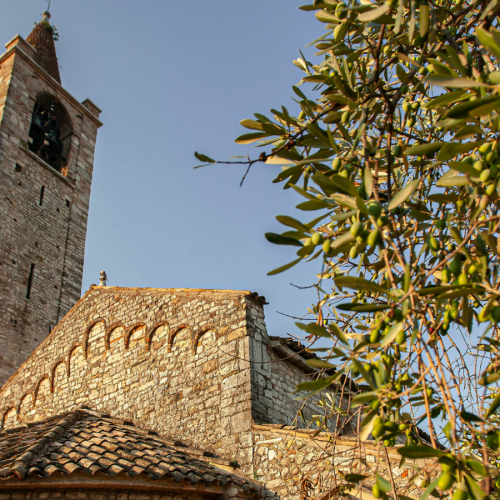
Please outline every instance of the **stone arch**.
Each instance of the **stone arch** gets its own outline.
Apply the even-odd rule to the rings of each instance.
[[[181,324],[171,331],[168,337],[168,352],[171,352],[172,347],[174,340],[178,333],[185,329],[189,331],[191,339],[192,337],[192,330],[190,326],[185,324]]]
[[[46,92],[39,92],[36,97],[36,101],[33,109],[29,132],[29,150],[35,154],[63,175],[67,176],[69,159],[73,132],[73,127],[70,115],[57,97]]]
[[[16,408],[14,407],[10,407],[4,412],[0,426],[1,431],[2,430],[6,427],[10,427],[11,426],[18,420],[17,418],[18,414]]]
[[[28,414],[31,410],[34,405],[33,400],[34,400],[32,392],[27,392],[29,393],[24,394],[21,399],[19,403],[17,411],[18,411],[18,419],[21,420],[23,416]]]
[[[125,339],[125,349],[129,349],[132,336],[139,330],[144,329],[145,331],[145,337],[147,328],[145,323],[137,323],[129,328],[126,334]]]
[[[91,332],[95,325],[101,322],[106,326],[105,320],[101,318],[98,319],[94,321],[92,321],[85,331],[83,338],[83,349],[85,358],[87,358],[88,350],[88,344],[90,332]]]
[[[121,327],[121,328],[125,329],[125,327],[121,321],[120,321],[112,323],[106,330],[105,339],[105,348],[109,350],[111,346],[111,336],[113,332],[117,329]]]
[[[104,321],[97,321],[88,331],[87,339],[86,352],[85,356],[88,360],[91,358],[99,358],[106,354],[106,350],[105,345],[106,325]]]
[[[217,329],[215,326],[211,325],[207,325],[196,332],[193,338],[193,351],[196,355],[197,348],[200,340],[202,336],[209,332],[214,332],[215,339],[217,339],[218,338]]]
[[[58,369],[61,365],[64,366],[66,376],[68,376],[68,369],[67,364],[64,359],[59,359],[53,366],[51,370],[50,381],[50,388],[52,393],[56,392],[55,391],[56,383],[56,374]]]
[[[110,351],[117,350],[117,342],[123,338],[123,343],[119,349],[121,350],[125,349],[125,339],[127,335],[127,331],[125,327],[122,323],[116,323],[108,330],[108,334],[107,343],[108,341]]]
[[[33,406],[42,405],[46,398],[51,392],[50,389],[50,379],[47,374],[42,376],[38,383],[34,392]]]
[[[146,339],[146,345],[148,349],[150,349],[152,343],[153,337],[158,336],[159,331],[164,327],[166,333],[165,334],[168,341],[168,338],[170,331],[168,322],[164,321],[163,321],[154,325],[154,327],[148,332],[145,341]],[[161,335],[162,337],[165,335]]]
[[[84,353],[84,349],[81,343],[75,343],[71,348],[68,354],[67,368],[67,372],[68,378],[70,377],[71,373],[71,360],[75,355],[76,357],[76,352],[79,348],[82,350],[82,354]]]

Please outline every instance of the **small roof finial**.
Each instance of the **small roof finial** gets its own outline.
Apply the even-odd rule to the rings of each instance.
[[[103,269],[100,273],[100,279],[99,286],[107,286],[107,281],[108,279],[106,274],[104,270]]]

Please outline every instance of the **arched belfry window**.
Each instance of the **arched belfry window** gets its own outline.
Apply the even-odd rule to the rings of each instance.
[[[67,165],[73,131],[68,113],[55,97],[45,94],[41,94],[37,98],[33,111],[32,119],[29,134],[29,144],[28,149],[48,164],[57,171],[65,175],[67,174]]]

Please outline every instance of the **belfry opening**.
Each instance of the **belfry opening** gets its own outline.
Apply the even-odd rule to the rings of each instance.
[[[71,139],[73,131],[69,117],[63,106],[52,96],[48,94],[39,94],[33,109],[31,124],[29,132],[28,149],[61,174],[66,175],[67,171],[68,157],[71,144]]]

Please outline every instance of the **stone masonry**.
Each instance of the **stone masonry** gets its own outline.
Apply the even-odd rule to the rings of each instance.
[[[303,357],[267,335],[263,310],[264,298],[246,291],[173,289],[147,289],[92,286],[29,358],[0,390],[0,429],[7,430],[34,423],[77,408],[84,408],[125,421],[166,438],[181,441],[190,447],[206,451],[233,464],[236,471],[261,484],[263,496],[296,499],[319,495],[320,491],[338,491],[346,482],[339,473],[355,472],[370,475],[377,471],[387,477],[391,470],[400,485],[408,485],[408,492],[413,493],[416,485],[409,482],[412,465],[399,469],[399,457],[394,449],[389,450],[390,465],[381,457],[376,443],[360,443],[352,429],[346,427],[334,448],[331,434],[308,429],[297,417],[299,408],[307,421],[318,412],[317,396],[297,402],[293,393],[296,384],[323,375],[306,364]],[[331,395],[338,389],[331,385]]]
[[[0,391],[0,416],[4,429],[35,421],[82,406],[126,420],[164,435],[213,452],[224,458],[235,460],[250,472],[252,460],[252,422],[258,421],[294,424],[299,406],[292,394],[278,386],[277,374],[284,362],[291,380],[307,381],[311,376],[292,363],[280,361],[274,352],[266,332],[261,298],[249,292],[205,290],[167,289],[142,289],[93,286]],[[312,398],[302,405],[306,418],[316,411]]]
[[[35,61],[39,55],[33,47],[18,35],[6,45],[6,52],[0,56],[0,387],[33,351],[80,297],[87,221],[97,129],[101,124],[98,118],[100,110],[88,100],[81,103],[73,97]],[[63,107],[68,114],[72,130],[66,175],[60,174],[28,149],[28,136],[35,102],[40,95],[48,96]]]

